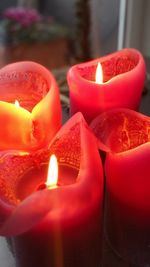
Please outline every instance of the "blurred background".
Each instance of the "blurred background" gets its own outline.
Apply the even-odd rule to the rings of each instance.
[[[140,50],[147,59],[150,57],[150,37],[149,33],[150,23],[150,0],[62,0],[6,0],[0,2],[0,66],[13,62],[21,60],[33,60],[42,64],[50,68],[60,68],[64,66],[73,64],[76,62],[84,61],[110,53],[124,47],[134,47]]]

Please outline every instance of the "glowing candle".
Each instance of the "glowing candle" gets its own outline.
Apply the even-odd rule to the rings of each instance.
[[[101,113],[107,110],[118,107],[123,107],[133,109],[138,109],[140,103],[141,95],[143,90],[145,77],[145,64],[142,56],[137,50],[133,49],[124,49],[117,52],[88,62],[76,65],[70,68],[68,74],[67,78],[70,92],[70,111],[71,115],[79,111],[82,112],[85,118],[88,123]],[[101,67],[97,64],[101,62]],[[98,75],[100,76],[100,78],[94,77]]]
[[[7,236],[13,236],[14,249],[17,256],[17,266],[26,267],[34,267],[41,266],[45,267],[54,266],[62,266],[69,267],[86,266],[88,267],[99,266],[101,258],[101,248],[102,232],[101,234],[102,220],[103,184],[103,172],[95,138],[89,129],[82,115],[78,113],[69,120],[59,131],[51,143],[48,150],[41,150],[32,154],[20,155],[19,151],[15,154],[4,154],[0,161],[0,183],[4,185],[0,189],[0,213],[1,217],[0,234]],[[47,162],[53,153],[57,158],[59,171],[58,176],[58,182],[52,181],[45,186],[47,171]],[[57,166],[55,174],[51,164],[50,169],[50,180],[57,176]],[[52,165],[56,163],[56,158],[53,156],[50,161]]]
[[[45,67],[33,62],[20,62],[18,63],[10,64],[0,70],[0,124],[2,125],[0,133],[0,150],[7,149],[33,150],[47,145],[61,126],[61,112],[59,94],[58,88],[55,80],[51,73]]]

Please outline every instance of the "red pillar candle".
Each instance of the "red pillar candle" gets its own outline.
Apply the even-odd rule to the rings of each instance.
[[[18,63],[10,64],[0,70],[0,124],[2,125],[0,133],[0,149],[16,149],[29,150],[36,149],[42,146],[47,145],[52,138],[61,126],[61,112],[59,94],[58,88],[55,80],[51,73],[44,67],[34,62],[20,62]],[[19,100],[20,107],[15,106],[15,100]]]
[[[150,254],[149,250],[150,236],[150,157],[150,118],[134,111],[126,109],[114,109],[114,110],[106,112],[99,116],[92,122],[91,126],[99,141],[99,147],[108,152],[106,157],[105,168],[107,188],[107,196],[108,196],[106,208],[106,228],[107,238],[114,250],[129,262],[133,263],[137,266],[148,266],[150,262]]]
[[[122,107],[134,109],[138,109],[144,84],[145,74],[145,64],[142,56],[137,50],[133,49],[124,49],[114,53],[88,62],[76,65],[71,68],[68,73],[68,83],[70,91],[70,109],[71,115],[81,110],[85,118],[88,123],[92,120],[102,112],[116,107]],[[99,61],[101,63],[103,75],[103,79],[98,79],[96,83],[96,69]]]
[[[77,112],[61,129],[52,141],[48,150],[43,150],[30,154],[5,154],[1,156],[0,167],[0,182],[3,186],[0,187],[0,211],[1,217],[0,234],[6,236],[13,236],[14,247],[17,257],[17,266],[26,267],[42,266],[44,267],[53,266],[51,267],[63,266],[67,267],[86,266],[90,267],[99,266],[101,251],[100,247],[102,236],[101,232],[102,222],[103,177],[103,173],[102,166],[98,151],[95,137],[89,129],[81,114]],[[55,154],[58,160],[60,172],[57,187],[45,188],[44,184],[46,180],[46,167],[50,154]]]

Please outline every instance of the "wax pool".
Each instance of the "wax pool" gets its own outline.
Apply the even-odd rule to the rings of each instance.
[[[148,266],[150,262],[150,253],[149,249],[150,237],[150,168],[149,160],[150,156],[150,138],[149,134],[150,128],[150,118],[134,111],[126,109],[114,109],[114,110],[106,112],[99,116],[92,122],[91,127],[93,130],[99,141],[99,147],[108,152],[106,158],[105,167],[107,191],[106,220],[106,237],[112,248],[122,257],[127,261],[138,266]]]
[[[0,133],[0,149],[17,149],[30,151],[41,147],[47,145],[61,126],[61,112],[59,94],[58,88],[55,80],[52,74],[45,68],[39,64],[32,62],[20,62],[8,65],[0,70],[0,124],[2,125]],[[19,101],[20,107],[15,105],[15,100]]]
[[[70,109],[71,115],[79,111],[82,112],[87,122],[89,123],[97,116],[102,112],[113,108],[120,107],[128,108],[137,110],[139,106],[144,84],[146,70],[145,69],[145,64],[142,56],[137,50],[133,49],[124,49],[114,53],[91,61],[76,65],[70,68],[68,74],[67,78],[70,92]],[[95,82],[96,80],[96,69],[100,61],[102,67],[103,77],[102,81]]]
[[[46,187],[44,186],[47,178],[48,168],[48,164],[46,163],[41,165],[37,167],[39,168],[32,168],[26,172],[18,185],[18,186],[16,189],[16,197],[22,201],[23,200],[27,197],[34,192],[35,192],[38,190],[42,190],[43,187],[45,189]],[[59,164],[59,175],[57,184],[56,185],[58,184],[59,188],[61,186],[65,186],[73,184],[76,182],[76,179],[78,175],[78,169],[68,166],[70,165]],[[32,176],[32,180],[31,178]],[[21,191],[20,189],[21,187]]]
[[[67,267],[86,266],[90,267],[99,266],[101,258],[102,220],[103,178],[103,172],[95,138],[89,129],[81,114],[77,112],[61,129],[52,141],[48,150],[41,150],[32,154],[11,154],[4,155],[0,164],[0,182],[4,184],[3,188],[0,192],[0,207],[1,221],[0,234],[6,236],[13,236],[14,250],[16,254],[17,266],[26,267],[42,266],[44,267],[53,266],[51,267],[63,266]],[[58,186],[52,189],[36,190],[45,180],[47,162],[51,154],[55,154],[58,160],[60,169]]]

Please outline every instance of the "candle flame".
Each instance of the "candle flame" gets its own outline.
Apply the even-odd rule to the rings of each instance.
[[[99,61],[96,69],[95,82],[99,84],[102,84],[103,82],[103,74],[102,67],[100,63]]]
[[[55,154],[51,155],[49,163],[48,172],[47,179],[46,183],[47,187],[52,188],[50,187],[55,187],[57,185],[58,177],[58,164],[56,156],[54,155]]]
[[[15,105],[17,108],[20,107],[19,101],[17,100],[15,100]]]

